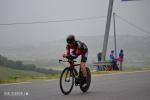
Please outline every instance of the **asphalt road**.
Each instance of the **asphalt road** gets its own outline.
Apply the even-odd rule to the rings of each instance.
[[[127,73],[121,74],[105,75],[93,76],[92,79],[91,86],[88,92],[86,93],[82,93],[79,88],[80,87],[74,87],[72,91],[69,95],[63,95],[60,90],[59,87],[59,80],[58,80],[36,81],[24,83],[14,84],[10,84],[0,85],[0,100],[150,100],[150,71],[145,72]]]

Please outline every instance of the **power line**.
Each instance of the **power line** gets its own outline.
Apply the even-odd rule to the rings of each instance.
[[[42,21],[28,22],[20,22],[8,23],[4,23],[0,24],[0,26],[4,26],[13,25],[17,25],[30,24],[37,24],[50,23],[63,22],[67,22],[71,21],[69,22],[78,21],[91,20],[99,19],[102,18],[106,18],[106,16],[95,16],[97,17],[93,17],[79,18],[72,19],[58,20],[54,20],[46,21]]]
[[[145,33],[150,34],[150,32],[149,32],[138,26],[134,24],[122,17],[116,14],[117,17],[123,21],[134,27],[139,30]]]

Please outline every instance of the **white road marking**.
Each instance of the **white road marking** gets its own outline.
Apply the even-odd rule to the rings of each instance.
[[[20,82],[18,83],[13,83],[1,84],[0,85],[13,85],[22,84],[29,83],[33,83],[31,82]]]
[[[127,72],[120,72],[109,74],[96,74],[92,76],[102,76],[111,75],[122,74],[126,74],[130,73],[128,74],[132,73],[130,74],[134,73],[145,72],[150,72],[150,70],[147,70],[143,71],[139,71]]]
[[[60,79],[48,79],[50,80],[43,80],[45,81],[49,81],[47,82],[51,81],[55,81]]]

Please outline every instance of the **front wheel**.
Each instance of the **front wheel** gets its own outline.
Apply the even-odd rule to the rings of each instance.
[[[74,78],[72,72],[72,70],[71,69],[67,67],[67,68],[64,69],[61,74],[60,79],[60,88],[63,94],[67,95],[68,94],[72,91],[74,83]]]
[[[89,68],[87,67],[86,66],[87,76],[86,86],[83,86],[83,84],[80,84],[80,88],[82,92],[87,92],[88,88],[89,89],[91,81],[91,73]],[[80,72],[80,73],[81,76],[79,77],[83,78],[83,75],[81,71]]]

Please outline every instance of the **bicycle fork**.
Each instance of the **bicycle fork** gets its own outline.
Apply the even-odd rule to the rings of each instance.
[[[68,70],[65,77],[65,82],[70,82],[71,71],[69,70]]]

